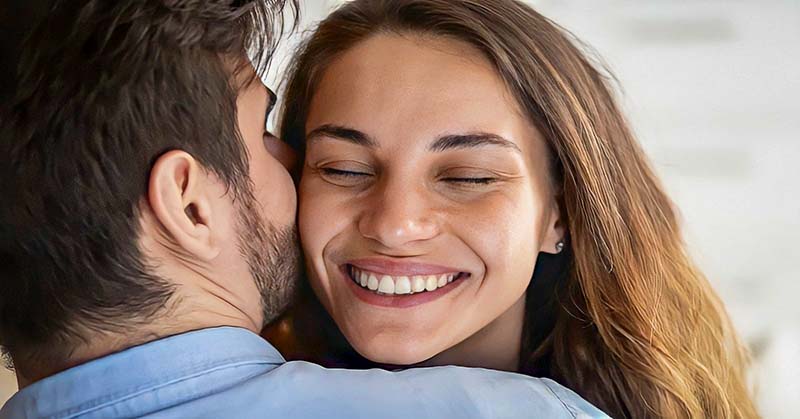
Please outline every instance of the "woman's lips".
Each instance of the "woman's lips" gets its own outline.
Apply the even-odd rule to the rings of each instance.
[[[377,263],[373,261],[366,263],[360,260],[358,265],[348,264],[341,266],[341,273],[351,289],[358,298],[369,304],[386,307],[404,308],[423,304],[439,298],[457,288],[470,274],[453,270],[449,268],[431,264],[384,262]],[[366,269],[367,266],[378,269]]]

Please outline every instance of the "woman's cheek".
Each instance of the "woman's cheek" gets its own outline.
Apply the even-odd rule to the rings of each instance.
[[[301,181],[299,189],[300,200],[299,204],[298,221],[301,241],[307,264],[312,273],[312,278],[322,281],[324,286],[328,289],[328,281],[325,262],[326,250],[341,244],[340,241],[347,237],[358,209],[347,193],[318,179],[306,179]]]
[[[525,276],[528,270],[532,271],[538,247],[538,242],[542,232],[539,223],[541,208],[534,205],[531,199],[523,199],[520,194],[503,194],[494,197],[478,205],[471,206],[468,211],[461,211],[461,233],[486,266],[487,275],[501,275],[505,277],[510,274],[519,273],[520,276]]]
[[[321,216],[329,205],[324,195],[317,193],[318,187],[312,182],[302,179],[299,188],[298,227],[302,245],[308,267],[312,274],[312,278],[317,279],[324,276],[324,267],[323,252],[325,245],[331,238],[330,224],[324,221],[329,219]]]

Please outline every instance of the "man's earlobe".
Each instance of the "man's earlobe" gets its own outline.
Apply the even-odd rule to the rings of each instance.
[[[220,247],[216,242],[213,227],[214,219],[211,206],[208,174],[191,155],[183,151],[175,150],[166,153],[158,158],[151,171],[148,188],[148,199],[155,218],[160,225],[159,229],[166,240],[177,246],[176,250],[186,253],[199,260],[211,260],[220,253]]]

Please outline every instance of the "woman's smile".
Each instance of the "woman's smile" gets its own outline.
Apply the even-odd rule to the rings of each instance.
[[[355,296],[364,303],[383,307],[404,308],[413,307],[433,301],[445,295],[458,288],[462,282],[467,280],[472,276],[469,272],[432,264],[376,258],[354,260],[340,266],[343,278],[350,284],[350,288]]]

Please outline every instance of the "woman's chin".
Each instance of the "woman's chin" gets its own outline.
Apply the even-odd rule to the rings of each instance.
[[[431,357],[415,356],[405,356],[399,357],[392,354],[388,354],[381,352],[379,352],[374,356],[361,355],[370,361],[377,364],[391,366],[404,367],[413,366],[421,363],[430,358]]]
[[[441,351],[431,348],[422,348],[417,345],[409,345],[410,339],[405,339],[406,342],[393,344],[389,343],[376,345],[374,341],[369,345],[362,345],[354,344],[353,347],[360,355],[372,362],[377,364],[397,366],[410,366],[419,364],[435,356]]]

